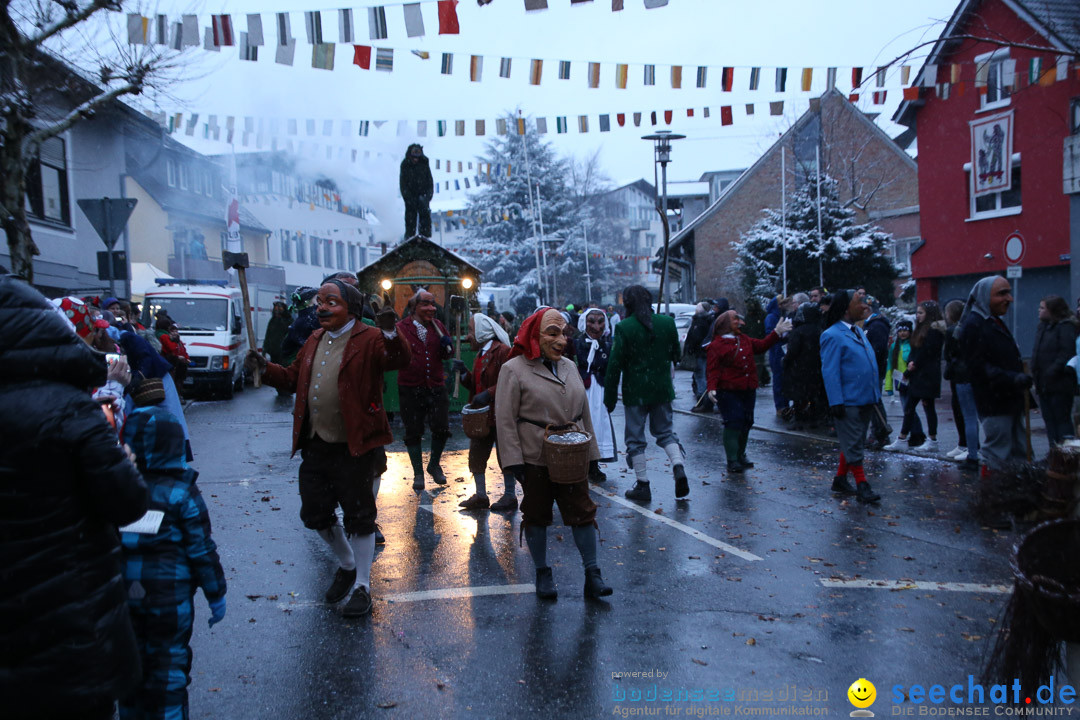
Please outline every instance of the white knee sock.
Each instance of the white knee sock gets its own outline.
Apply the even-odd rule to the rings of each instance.
[[[336,524],[331,527],[317,531],[319,536],[330,546],[338,560],[341,567],[346,570],[353,570],[356,566],[353,549],[350,545],[340,524]]]
[[[682,450],[676,442],[663,447],[672,465],[673,466],[683,464],[684,460]]]
[[[353,535],[348,538],[353,554],[356,559],[357,583],[370,591],[370,578],[375,549],[375,537],[374,533],[363,535]]]
[[[644,454],[639,454],[633,458],[633,468],[638,482],[649,483],[646,469],[646,462]]]
[[[377,476],[373,482],[373,495],[376,500],[378,496],[381,485],[382,475]]]

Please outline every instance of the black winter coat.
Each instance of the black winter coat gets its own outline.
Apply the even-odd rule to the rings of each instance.
[[[956,384],[967,384],[971,382],[970,375],[964,356],[961,350],[960,342],[956,335],[956,326],[950,326],[946,331],[944,347],[945,367],[944,378]]]
[[[45,299],[29,285],[9,277],[0,277],[0,462],[0,693],[5,717],[39,716],[65,712],[75,715],[87,704],[124,696],[141,679],[139,652],[130,622],[120,564],[120,544],[116,526],[137,520],[148,509],[147,487],[87,390],[106,382],[106,358],[81,341]]]
[[[1025,375],[1019,350],[1011,333],[999,320],[992,318],[983,318],[971,312],[961,328],[960,347],[969,371],[979,417],[1018,415],[1024,412]]]
[[[1076,353],[1076,325],[1069,320],[1051,323],[1039,322],[1031,360],[1031,368],[1036,390],[1039,395],[1050,394],[1076,394],[1076,372],[1066,364]]]
[[[432,176],[428,157],[421,155],[418,162],[412,163],[408,151],[400,166],[399,179],[399,189],[406,204],[417,204],[424,198],[423,202],[430,202],[434,192]],[[410,146],[409,151],[415,146]]]
[[[909,383],[907,392],[910,397],[921,399],[935,399],[940,397],[941,393],[943,348],[945,339],[943,322],[938,321],[933,324],[918,348],[913,345],[908,360],[908,366],[914,365],[914,369],[909,369],[905,374]]]
[[[811,401],[823,394],[824,386],[822,375],[820,348],[820,336],[822,332],[818,319],[815,317],[812,322],[807,322],[794,328],[787,336],[787,351],[783,358],[783,383],[784,393],[798,404]]]
[[[702,345],[709,334],[710,329],[716,320],[716,314],[710,312],[703,315],[694,314],[684,344],[684,350],[685,354],[695,357],[704,356],[706,352]]]
[[[874,315],[866,324],[864,332],[873,349],[878,368],[879,381],[884,381],[888,361],[889,339],[891,328],[889,321],[881,315]]]
[[[599,341],[599,346],[594,355],[591,367],[586,366],[591,345],[587,340],[585,334],[580,334],[574,339],[576,361],[580,375],[587,389],[592,381],[588,376],[590,371],[595,374],[602,388],[605,382],[606,371],[613,342],[611,335],[604,335]]]

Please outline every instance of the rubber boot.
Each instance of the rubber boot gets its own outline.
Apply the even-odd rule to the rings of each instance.
[[[754,468],[754,463],[748,460],[746,454],[746,450],[748,442],[749,432],[749,428],[747,427],[739,434],[738,451],[738,462],[745,468]]]
[[[742,472],[744,468],[738,460],[739,452],[739,444],[740,430],[725,427],[723,431],[723,443],[727,460],[727,467],[729,472]]]
[[[423,463],[422,446],[418,444],[414,445],[407,445],[407,450],[414,474],[413,489],[423,489],[425,485],[423,467]]]
[[[427,472],[431,475],[434,482],[440,485],[445,485],[447,481],[440,464],[441,456],[447,441],[447,437],[437,437],[433,436],[429,461],[427,467]]]

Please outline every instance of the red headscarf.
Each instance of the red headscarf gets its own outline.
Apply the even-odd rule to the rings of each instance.
[[[539,340],[541,329],[541,322],[545,313],[553,308],[545,306],[538,309],[523,322],[516,336],[508,359],[521,355],[530,360],[537,360],[541,355]]]

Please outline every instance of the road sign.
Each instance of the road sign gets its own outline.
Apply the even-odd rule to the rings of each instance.
[[[1009,279],[1018,279],[1022,277],[1022,272],[1023,268],[1019,265],[1011,265],[1006,268],[1006,277]]]
[[[1007,262],[1012,265],[1019,264],[1023,258],[1026,250],[1025,240],[1021,234],[1017,231],[1012,233],[1006,237],[1004,244],[1004,256]]]
[[[120,234],[123,230],[137,202],[135,198],[121,199],[111,199],[106,197],[99,199],[78,199],[77,203],[108,249],[112,250]]]
[[[97,251],[97,259],[98,279],[107,281],[116,280],[127,280],[127,260],[126,253],[122,251]],[[111,254],[112,258],[112,274],[110,277],[107,257]]]

